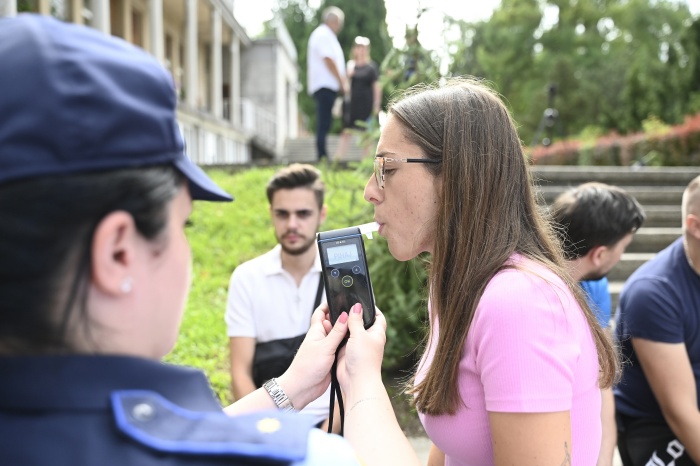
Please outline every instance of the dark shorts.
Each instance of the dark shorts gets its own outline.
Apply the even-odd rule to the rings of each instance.
[[[618,449],[624,466],[695,466],[694,462],[690,459],[681,443],[664,420],[645,418],[635,418],[624,415],[618,412],[616,416],[618,431]]]

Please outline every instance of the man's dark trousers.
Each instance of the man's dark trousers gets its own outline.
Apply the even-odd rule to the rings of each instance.
[[[326,138],[331,126],[332,118],[332,109],[337,93],[337,92],[327,88],[321,88],[313,94],[316,105],[316,118],[317,122],[316,141],[317,158],[320,159],[328,156],[326,144]]]
[[[664,419],[644,418],[637,418],[626,416],[618,411],[616,417],[618,432],[618,450],[624,466],[669,465],[680,466],[693,466],[697,465],[688,455],[684,447],[677,438]]]

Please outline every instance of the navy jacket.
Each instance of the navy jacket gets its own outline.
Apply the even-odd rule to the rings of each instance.
[[[307,453],[307,441],[314,420],[305,416],[269,411],[233,417],[224,414],[204,375],[199,371],[137,358],[104,356],[0,357],[0,466],[123,466],[288,464],[302,462]]]

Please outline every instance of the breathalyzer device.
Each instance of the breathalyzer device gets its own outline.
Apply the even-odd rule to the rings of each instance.
[[[375,223],[317,233],[317,242],[322,265],[322,272],[330,314],[330,320],[334,324],[343,311],[349,314],[352,306],[357,303],[362,304],[364,328],[369,328],[375,321],[375,301],[368,268],[362,234],[371,235],[371,231],[376,231]]]

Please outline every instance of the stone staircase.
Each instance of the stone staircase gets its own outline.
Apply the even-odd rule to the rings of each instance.
[[[315,140],[314,136],[305,136],[295,139],[288,139],[285,144],[282,163],[292,163],[297,162],[301,163],[316,162],[316,157]],[[360,145],[357,136],[351,135],[347,151],[342,159],[344,161],[357,161],[362,159],[364,150]],[[335,156],[340,138],[340,135],[329,135],[327,141],[328,150],[331,160],[335,160]],[[373,156],[374,152],[369,152]]]
[[[691,180],[700,174],[700,167],[588,167],[566,166],[543,166],[532,168],[543,202],[551,203],[559,193],[570,187],[589,181],[596,181],[619,186],[635,197],[643,206],[647,215],[646,221],[637,233],[620,261],[608,275],[614,313],[623,284],[632,272],[681,235],[681,200],[684,189]]]

